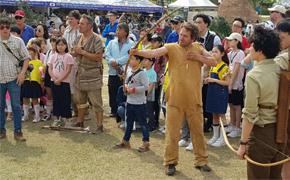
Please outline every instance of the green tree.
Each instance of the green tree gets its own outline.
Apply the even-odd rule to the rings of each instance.
[[[232,32],[231,28],[228,23],[225,19],[224,17],[218,16],[220,17],[216,17],[211,23],[209,27],[209,30],[214,31],[221,39],[222,40],[226,37],[230,35]]]
[[[255,10],[257,7],[261,7],[265,5],[270,5],[277,2],[277,0],[248,0],[248,1],[252,6]]]

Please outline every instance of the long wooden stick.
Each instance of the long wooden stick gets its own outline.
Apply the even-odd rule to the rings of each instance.
[[[161,18],[147,31],[143,37],[139,39],[139,40],[133,48],[135,49],[138,48],[139,43],[146,37],[147,37],[148,33],[149,33],[155,28],[164,20],[176,12],[184,8],[185,7],[181,7],[181,8],[176,9],[167,15],[166,15]],[[124,72],[121,78],[121,81],[123,78],[123,87],[125,87],[125,83],[126,75],[129,63],[130,60],[132,55],[130,53],[129,55]],[[126,95],[127,94],[124,90],[124,94]]]

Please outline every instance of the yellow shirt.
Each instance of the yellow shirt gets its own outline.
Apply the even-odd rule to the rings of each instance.
[[[222,61],[221,63],[220,61],[219,65],[218,63],[216,67],[212,67],[209,72],[209,77],[210,77],[212,72],[214,73],[218,73],[219,78],[220,80],[224,80],[226,76],[230,74],[230,71],[226,63]],[[226,64],[219,73],[218,72],[218,71],[222,65],[223,65]]]
[[[288,69],[288,61],[289,59],[288,48],[280,52],[280,54],[276,57],[275,57],[274,61],[278,64],[279,64],[281,68],[286,69]]]
[[[166,73],[163,85],[163,91],[166,92],[168,85],[169,79],[168,66],[169,63],[167,62],[165,70],[165,73],[167,70],[167,73]]]
[[[202,112],[201,80],[201,68],[203,65],[203,63],[197,60],[191,60],[187,59],[186,55],[187,51],[193,51],[201,55],[204,47],[195,41],[190,49],[186,49],[177,43],[172,43],[163,45],[168,51],[167,55],[169,64],[168,67],[168,72],[170,79],[166,92],[165,96],[165,100],[167,103],[169,105],[178,107],[180,109],[190,108],[197,111],[196,113]]]
[[[247,95],[245,100],[245,104],[242,117],[252,123],[260,126],[264,126],[265,124],[276,123],[276,118],[277,109],[260,109],[258,105],[269,106],[273,106],[277,105],[280,76],[280,68],[278,64],[272,59],[267,59],[259,62],[255,65],[251,71],[247,74],[245,84],[245,90]]]
[[[39,83],[40,84],[41,84],[41,80],[42,81],[39,69],[39,67],[43,67],[43,65],[41,61],[37,59],[38,60],[31,60],[29,61],[29,65],[33,66],[34,68],[32,72],[31,71],[31,81],[35,81]],[[30,80],[29,78],[24,79],[26,80]]]
[[[142,48],[142,40],[139,44],[137,49],[140,50],[145,50],[143,49]],[[149,45],[146,49],[146,50],[150,50],[151,48],[151,43],[149,43]],[[141,69],[143,65],[143,61],[141,61],[139,65],[139,66]]]

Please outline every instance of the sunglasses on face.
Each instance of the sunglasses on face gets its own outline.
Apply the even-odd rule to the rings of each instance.
[[[16,20],[20,19],[20,20],[24,18],[20,16],[16,16],[15,18]]]
[[[177,25],[179,23],[174,21],[172,23],[173,25]]]
[[[35,32],[39,31],[37,32],[43,32],[39,29],[35,29]]]
[[[10,26],[8,25],[2,25],[1,24],[0,29],[3,30],[6,28],[6,29],[10,29]]]
[[[280,13],[276,11],[271,11],[270,14],[275,13]]]

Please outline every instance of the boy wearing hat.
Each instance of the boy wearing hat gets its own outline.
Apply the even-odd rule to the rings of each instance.
[[[15,20],[16,24],[21,30],[21,37],[23,40],[26,46],[27,44],[30,39],[35,37],[35,32],[33,28],[25,24],[24,22],[26,18],[25,17],[25,13],[23,11],[19,10],[18,9],[15,13]]]
[[[182,16],[178,15],[176,16],[170,21],[173,25],[173,29],[175,30],[177,31],[175,31],[169,35],[168,40],[167,38],[167,43],[173,43],[178,42],[179,37],[179,33],[181,29],[181,27],[182,23],[183,25],[184,19]]]
[[[147,116],[149,119],[149,123],[148,121],[149,127],[149,132],[153,132],[156,131],[155,121],[154,112],[155,91],[155,84],[157,81],[157,75],[153,68],[152,67],[155,62],[155,58],[144,58],[143,63],[144,68],[145,66],[145,72],[149,80],[149,88],[146,94],[147,96],[147,109],[146,107],[147,112]]]

